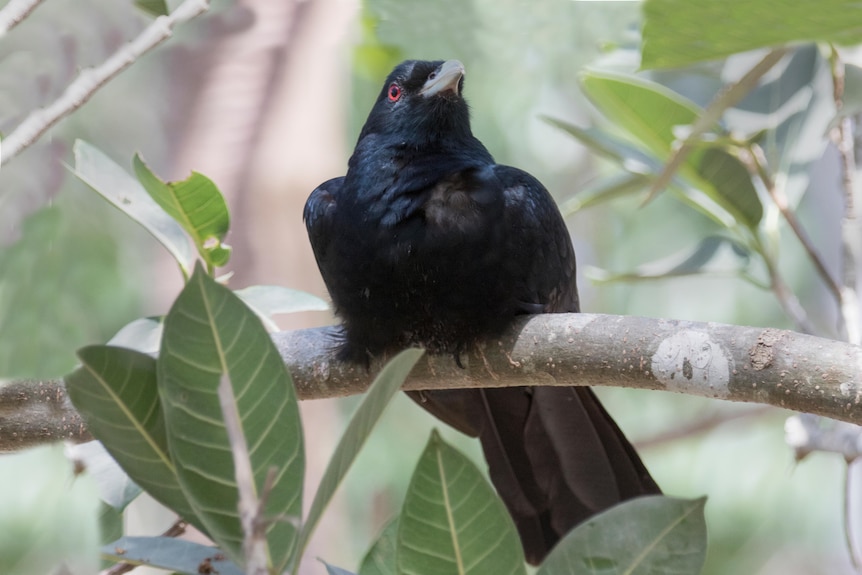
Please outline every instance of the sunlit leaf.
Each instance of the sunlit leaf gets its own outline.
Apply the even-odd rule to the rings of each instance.
[[[522,547],[513,523],[503,504],[476,466],[461,453],[444,442],[435,430],[417,464],[406,495],[400,518],[397,543],[397,573],[450,574],[525,574],[525,561]]]
[[[152,16],[160,16],[168,14],[168,7],[165,0],[135,0],[135,5],[143,11]]]
[[[226,264],[230,255],[230,247],[222,243],[229,229],[230,219],[227,205],[221,193],[211,180],[195,171],[187,179],[177,182],[165,183],[156,176],[137,154],[133,160],[135,172],[140,182],[153,199],[190,235],[201,257],[212,267],[219,267]]]
[[[608,118],[663,162],[670,159],[675,149],[681,144],[676,134],[695,123],[702,110],[691,102],[665,87],[638,77],[609,72],[589,71],[582,74],[582,85],[587,96]],[[748,174],[740,178],[742,167],[738,160],[710,145],[695,147],[680,165],[678,173],[697,192],[693,193],[682,187],[685,198],[718,221],[725,221],[724,215],[715,210],[719,208],[739,223],[754,228],[760,220],[762,208]],[[716,171],[717,167],[731,170],[732,182],[724,182]]]
[[[77,177],[141,225],[165,246],[178,263],[185,277],[191,273],[194,257],[188,237],[178,223],[163,210],[149,195],[140,183],[98,149],[82,140],[76,140],[74,147],[75,165],[72,171]]]
[[[855,0],[799,0],[792,2],[777,0],[723,0],[719,2],[692,2],[688,0],[648,0],[643,3],[644,22],[642,67],[647,68],[662,68],[681,67],[704,61],[717,59],[741,52],[799,42],[831,42],[856,44],[862,36],[862,15]]]
[[[624,502],[582,523],[567,535],[550,553],[536,575],[569,575],[573,573],[595,575],[665,575],[669,573],[699,574],[705,559],[707,542],[704,515],[705,498],[690,500],[658,496],[647,496]]]
[[[238,497],[233,458],[223,420],[217,390],[222,373],[229,376],[248,447],[255,481],[255,492],[259,496],[270,468],[276,468],[275,480],[264,511],[274,521],[266,534],[272,566],[283,564],[290,556],[295,545],[296,525],[301,511],[304,456],[301,425],[292,381],[271,339],[258,318],[230,290],[211,279],[199,265],[167,315],[158,362],[158,380],[165,413],[169,443],[181,486],[214,540],[239,563],[241,555],[242,532],[237,509]]]
[[[677,139],[674,132],[677,127],[693,125],[703,110],[697,105],[662,85],[635,76],[595,70],[582,72],[581,84],[590,101],[612,122],[628,132],[661,160],[666,159],[671,153],[673,144]]]

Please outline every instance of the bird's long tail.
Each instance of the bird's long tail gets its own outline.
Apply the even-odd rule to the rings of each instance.
[[[585,387],[514,388],[442,390],[407,393],[419,404],[438,418],[467,434],[479,437],[488,464],[491,479],[513,518],[520,535],[527,560],[538,565],[551,549],[573,526],[626,499],[661,492],[632,446],[589,388]]]

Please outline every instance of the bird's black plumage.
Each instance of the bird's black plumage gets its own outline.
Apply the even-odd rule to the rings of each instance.
[[[313,191],[305,206],[304,217],[317,262],[345,331],[339,357],[356,363],[413,345],[457,356],[479,341],[500,334],[518,314],[580,311],[575,278],[575,256],[565,224],[549,193],[538,180],[522,170],[496,164],[487,149],[471,134],[467,104],[461,95],[464,69],[458,61],[406,61],[395,68],[386,81],[361,132],[345,176],[329,180]],[[480,437],[494,483],[515,520],[529,561],[536,564],[572,526],[623,499],[660,491],[628,441],[588,388],[551,387],[436,391],[410,394],[427,410],[463,432]]]

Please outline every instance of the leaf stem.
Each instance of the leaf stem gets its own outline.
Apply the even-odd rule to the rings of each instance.
[[[728,85],[719,92],[693,125],[689,134],[679,147],[675,150],[659,175],[653,182],[648,195],[642,204],[646,204],[656,197],[660,192],[668,186],[673,176],[685,160],[701,136],[716,125],[727,108],[733,106],[745,97],[757,84],[761,77],[766,74],[790,49],[783,47],[772,50],[768,53],[739,80]]]
[[[789,207],[789,203],[783,189],[777,186],[767,168],[765,155],[761,147],[755,143],[749,143],[740,158],[754,175],[759,178],[770,197],[800,242],[821,278],[840,305],[843,299],[842,291],[838,284],[826,268],[825,263],[804,228],[797,218],[794,211]]]

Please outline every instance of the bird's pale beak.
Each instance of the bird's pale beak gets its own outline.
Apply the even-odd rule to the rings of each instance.
[[[465,69],[462,63],[457,60],[448,60],[439,66],[429,77],[419,92],[423,97],[429,97],[449,91],[452,91],[455,95],[459,95],[459,88],[460,82],[465,73]]]

